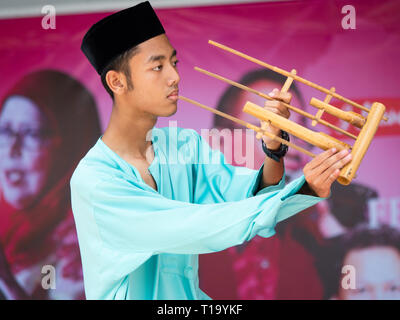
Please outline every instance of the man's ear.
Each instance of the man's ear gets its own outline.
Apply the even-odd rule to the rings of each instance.
[[[107,84],[109,88],[113,91],[114,95],[120,95],[124,93],[127,89],[127,86],[126,79],[122,72],[118,72],[114,70],[109,70],[111,71],[108,71],[105,78]]]

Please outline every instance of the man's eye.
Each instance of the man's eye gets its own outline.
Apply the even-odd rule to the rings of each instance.
[[[156,71],[160,71],[162,69],[162,65],[157,65],[159,66],[154,67],[152,70]]]
[[[179,60],[177,60],[174,62],[173,63],[175,67],[179,62]]]

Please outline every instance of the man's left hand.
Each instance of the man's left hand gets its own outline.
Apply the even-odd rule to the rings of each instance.
[[[276,88],[268,95],[279,101],[267,100],[265,104],[264,109],[268,110],[278,115],[288,119],[290,115],[290,112],[286,106],[282,102],[289,104],[291,100],[292,96],[289,92],[282,93]],[[264,142],[268,149],[273,150],[277,150],[280,146],[281,143],[270,138],[266,136],[261,136]],[[265,121],[261,121],[261,127],[265,122],[266,126],[266,131],[274,135],[279,136],[281,129],[276,127]]]

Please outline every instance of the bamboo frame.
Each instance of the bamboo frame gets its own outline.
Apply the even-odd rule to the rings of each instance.
[[[290,73],[284,70],[266,63],[262,61],[247,55],[238,51],[216,42],[209,39],[209,44],[213,45],[219,48],[229,52],[253,62],[288,77],[292,76]],[[298,81],[311,87],[334,97],[355,107],[365,111],[369,113],[369,109],[355,102],[327,89],[312,82],[300,77],[296,75],[292,77],[297,81]],[[387,121],[388,119],[387,117],[383,117],[383,120]]]
[[[284,102],[280,102],[289,109],[302,115],[303,116],[308,118],[330,128],[343,134],[355,140],[358,137],[320,118],[322,114],[318,116],[317,112],[317,117],[301,109],[291,105]],[[253,93],[266,99],[271,101],[276,100],[268,95],[236,82],[211,72],[205,70],[198,67],[194,67],[195,70],[212,77],[225,82],[229,84],[237,87],[243,90]]]
[[[374,102],[371,107],[370,111],[365,124],[361,130],[356,141],[355,142],[352,149],[352,161],[343,168],[340,173],[338,180],[339,183],[346,185],[350,183],[355,175],[368,148],[376,132],[380,122],[383,117],[385,110],[385,106],[378,102]]]
[[[265,135],[276,141],[280,142],[289,146],[312,157],[316,156],[309,151],[272,134],[266,131],[267,123],[274,125],[323,150],[334,148],[338,150],[347,149],[351,150],[352,158],[351,162],[341,169],[338,180],[338,182],[344,185],[348,185],[355,176],[363,158],[364,157],[381,121],[388,119],[384,115],[385,107],[382,103],[376,102],[373,103],[371,109],[369,109],[336,93],[335,87],[331,87],[329,90],[298,76],[295,68],[289,72],[256,59],[238,51],[213,41],[209,40],[210,44],[279,73],[287,77],[285,82],[282,87],[281,92],[287,92],[294,80],[298,81],[327,94],[324,101],[312,98],[310,104],[318,109],[315,116],[287,103],[281,102],[286,107],[312,120],[312,127],[319,123],[343,134],[355,140],[353,147],[322,132],[318,132],[311,130],[261,107],[249,101],[243,106],[243,111],[257,118],[261,121],[261,128],[204,105],[191,99],[181,96],[179,98],[237,123],[255,131],[258,139]],[[247,91],[258,95],[268,100],[277,100],[270,96],[216,74],[197,67],[194,67],[197,71]],[[325,112],[341,119],[361,129],[358,135],[358,137],[322,119],[321,118]],[[367,118],[356,112],[344,111],[329,104],[332,97],[336,98],[364,111],[368,112]]]

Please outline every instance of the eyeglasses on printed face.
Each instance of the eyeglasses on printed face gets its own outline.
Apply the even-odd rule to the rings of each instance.
[[[58,137],[54,137],[51,130],[47,129],[43,129],[29,128],[17,131],[12,130],[10,127],[0,127],[0,148],[4,148],[9,147],[18,141],[24,149],[34,151],[49,146],[52,142],[59,141]]]

